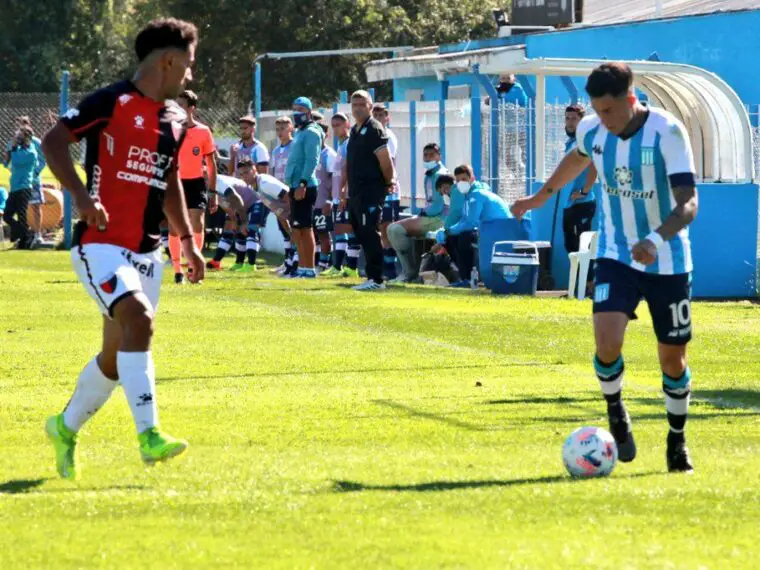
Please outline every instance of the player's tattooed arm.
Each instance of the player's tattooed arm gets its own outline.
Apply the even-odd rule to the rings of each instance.
[[[678,232],[693,222],[696,217],[698,209],[698,195],[696,187],[692,185],[686,185],[673,188],[673,192],[676,203],[676,206],[657,231],[662,236],[665,241],[672,239]]]

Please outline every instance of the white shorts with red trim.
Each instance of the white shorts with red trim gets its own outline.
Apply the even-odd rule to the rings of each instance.
[[[71,255],[75,272],[90,296],[104,315],[111,318],[116,303],[129,296],[142,293],[149,301],[154,313],[157,309],[163,270],[163,265],[160,249],[146,254],[139,254],[119,246],[107,244],[85,244],[72,248]]]

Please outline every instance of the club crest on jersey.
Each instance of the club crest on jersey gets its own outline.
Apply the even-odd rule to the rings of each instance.
[[[109,294],[113,294],[117,287],[118,283],[118,279],[115,274],[111,274],[110,276],[106,278],[103,282],[100,283],[100,287],[105,293]]]
[[[199,156],[200,154],[200,149],[198,146],[194,146],[196,147],[193,147],[192,152],[194,156]]]
[[[627,167],[623,166],[615,168],[615,179],[617,183],[620,187],[629,187],[633,180],[633,172]]]
[[[654,147],[641,147],[641,162],[643,166],[654,166]]]
[[[598,155],[602,155],[603,154],[603,150],[601,146],[597,145],[594,145],[593,149],[592,149],[594,154]]]
[[[135,118],[135,127],[139,129],[143,129],[144,127],[144,118],[140,115],[136,115]]]

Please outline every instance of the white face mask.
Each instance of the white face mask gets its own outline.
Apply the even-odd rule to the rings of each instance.
[[[431,170],[438,164],[436,161],[424,161],[423,163],[423,167],[426,171]]]
[[[471,183],[466,181],[458,181],[457,186],[458,190],[463,194],[466,194],[470,191],[471,187]]]

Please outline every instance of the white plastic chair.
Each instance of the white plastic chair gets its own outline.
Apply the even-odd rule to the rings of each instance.
[[[595,258],[598,240],[598,232],[583,232],[580,237],[579,244],[579,252],[574,252],[569,254],[570,268],[568,297],[581,300],[585,299],[586,285],[591,261]],[[576,287],[578,291],[576,296]]]

